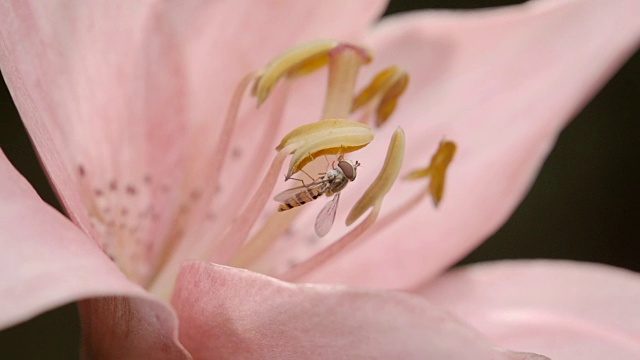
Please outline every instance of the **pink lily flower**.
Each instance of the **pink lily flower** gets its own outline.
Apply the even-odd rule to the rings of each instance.
[[[4,1],[0,6],[0,67],[39,156],[71,220],[46,205],[3,155],[0,159],[0,326],[9,327],[62,304],[78,301],[83,329],[83,354],[90,358],[141,359],[543,359],[539,354],[560,359],[634,359],[640,357],[640,276],[602,265],[547,261],[510,261],[471,266],[440,275],[502,225],[523,197],[562,128],[639,45],[640,37],[640,1],[544,0],[507,8],[467,12],[425,11],[390,17],[376,24],[385,1],[210,1],[154,2],[61,0],[57,1]],[[279,86],[260,108],[242,104],[237,119],[227,121],[229,104],[241,97],[233,94],[245,74],[263,67],[274,56],[300,43],[319,38],[367,44],[376,52],[373,62],[362,71],[360,87],[378,71],[396,63],[410,75],[410,84],[391,118],[376,131],[376,141],[353,156],[363,164],[357,179],[345,190],[337,222],[371,182],[386,155],[388,137],[400,125],[408,136],[402,172],[424,167],[442,138],[453,139],[459,148],[448,170],[445,195],[437,209],[426,200],[397,212],[427,185],[398,181],[384,200],[380,226],[353,237],[358,242],[327,255],[323,250],[349,236],[353,230],[339,224],[323,241],[313,235],[314,211],[303,212],[292,224],[271,215],[277,206],[270,199],[284,169],[269,165],[282,135],[320,117],[326,82],[320,73]],[[246,258],[246,244],[257,237],[275,241]],[[291,261],[307,269],[291,276]]]

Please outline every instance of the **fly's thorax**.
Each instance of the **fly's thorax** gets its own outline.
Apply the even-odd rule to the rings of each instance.
[[[343,176],[343,174],[337,167],[326,172],[325,177],[327,180],[331,181],[340,176]]]
[[[330,182],[329,185],[329,189],[327,192],[327,196],[330,196],[341,191],[341,190],[345,188],[349,181],[349,180],[338,166],[335,169],[336,174]]]

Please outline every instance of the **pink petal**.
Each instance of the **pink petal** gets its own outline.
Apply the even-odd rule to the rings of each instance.
[[[640,359],[640,274],[603,265],[563,261],[505,261],[469,266],[449,273],[418,290],[428,299],[450,310],[488,336],[499,345],[543,353],[554,359],[611,359],[622,360]]]
[[[85,358],[92,359],[153,359],[166,360],[191,359],[192,357],[177,339],[177,323],[176,314],[165,303],[144,298],[105,297],[107,298],[95,298],[79,302],[79,309],[82,322],[83,337],[81,350]]]
[[[182,267],[173,301],[181,319],[181,339],[196,358],[237,359],[475,359],[524,359],[527,354],[517,354],[496,349],[484,341],[479,335],[457,322],[448,315],[418,297],[403,293],[347,289],[340,287],[289,284],[249,271],[200,262],[189,262]],[[531,359],[542,358],[529,354]]]
[[[467,12],[424,12],[389,18],[372,35],[371,42],[378,52],[377,64],[381,67],[396,63],[410,72],[411,84],[392,120],[377,137],[385,140],[372,143],[369,154],[358,155],[363,165],[357,181],[365,186],[375,174],[386,147],[387,134],[399,125],[406,129],[408,146],[404,173],[426,166],[441,138],[451,139],[458,144],[458,151],[449,169],[444,197],[438,210],[427,200],[392,225],[369,234],[371,238],[307,279],[312,281],[345,283],[381,287],[408,288],[434,276],[472,250],[504,223],[527,192],[537,172],[562,128],[628,57],[637,46],[640,38],[640,2],[634,0],[605,3],[598,0],[566,1],[538,1],[508,8]],[[383,207],[387,213],[425,186],[427,182],[403,186],[402,182],[385,199]],[[345,194],[343,203],[348,203],[348,198],[359,194]],[[367,164],[373,164],[374,171],[367,171]]]
[[[210,187],[212,174],[204,170],[211,166],[227,106],[235,86],[246,73],[263,65],[276,54],[301,41],[324,36],[358,37],[383,8],[384,0],[351,2],[247,1],[134,2],[69,0],[52,2],[30,1],[6,1],[0,6],[0,65],[18,108],[46,169],[71,217],[123,264],[137,264],[124,270],[141,284],[148,280],[169,242],[178,241],[189,225],[190,216],[206,211],[193,211],[198,199],[206,206],[215,189]],[[133,234],[125,239],[111,239],[108,234],[115,226]],[[87,209],[98,219],[97,230],[93,230]],[[118,248],[118,243],[127,243],[127,249]],[[255,142],[245,140],[239,144],[246,146]],[[204,216],[196,217],[196,221],[204,221]]]
[[[110,312],[94,313],[93,317],[109,316],[109,321],[87,324],[86,330],[94,334],[93,326],[97,326],[101,334],[117,329],[125,329],[129,332],[119,332],[109,337],[109,345],[117,349],[135,349],[138,353],[156,354],[159,349],[174,354],[186,354],[177,342],[177,320],[175,314],[167,305],[155,299],[125,277],[108,257],[81,231],[63,216],[42,201],[22,176],[13,168],[1,151],[0,154],[0,246],[3,254],[0,265],[0,327],[5,328],[27,320],[45,311],[80,299],[109,296],[129,296],[112,300],[89,300],[84,303],[113,304]],[[106,337],[98,337],[96,341],[105,341]]]

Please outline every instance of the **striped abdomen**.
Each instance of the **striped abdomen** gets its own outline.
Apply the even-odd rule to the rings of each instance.
[[[326,188],[309,188],[301,191],[292,196],[281,203],[278,209],[279,212],[285,211],[303,205],[316,199],[321,196]]]

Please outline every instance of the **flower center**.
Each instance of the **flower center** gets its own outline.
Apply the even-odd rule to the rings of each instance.
[[[376,128],[382,126],[392,114],[400,97],[407,87],[409,75],[397,66],[384,69],[360,93],[356,94],[355,87],[360,68],[370,62],[373,58],[369,51],[355,45],[320,41],[295,48],[272,61],[263,71],[254,88],[254,92],[260,104],[265,101],[275,82],[284,77],[294,77],[308,73],[328,63],[328,82],[323,112],[320,121],[299,127],[286,136],[276,149],[280,155],[287,145],[293,146],[285,151],[294,153],[284,180],[294,179],[303,183],[276,196],[276,200],[281,201],[280,212],[273,212],[259,229],[248,240],[243,238],[234,247],[233,256],[223,259],[233,266],[250,268],[289,280],[296,280],[325,263],[345,248],[362,239],[361,235],[372,227],[380,212],[383,198],[390,190],[400,171],[404,152],[405,136],[400,127],[393,135],[384,165],[378,177],[356,204],[346,220],[347,226],[351,225],[368,210],[372,209],[366,219],[342,237],[300,262],[286,264],[287,269],[277,269],[265,256],[291,227],[300,214],[299,207],[316,199],[323,194],[335,195],[330,189],[333,181],[329,174],[340,167],[327,166],[330,172],[318,173],[316,164],[320,155],[343,155],[355,151],[368,144],[367,131],[361,127],[375,117]],[[326,204],[316,219],[316,234],[326,221],[332,224],[339,194]],[[379,223],[383,226],[417,204],[423,198],[422,194]],[[439,168],[442,182],[448,162]],[[360,113],[358,122],[337,119],[347,119]],[[291,177],[300,171],[306,179],[299,179]],[[273,188],[262,187],[263,193],[273,193]]]
[[[194,258],[259,271],[294,282],[326,263],[346,248],[365,239],[364,234],[386,226],[418,204],[428,192],[422,192],[406,203],[381,216],[383,197],[390,191],[401,171],[406,141],[404,131],[399,127],[392,135],[384,164],[378,176],[355,204],[346,219],[347,230],[340,236],[293,260],[277,248],[288,238],[309,238],[311,242],[319,243],[311,226],[306,236],[290,236],[293,226],[310,203],[327,196],[331,197],[316,218],[315,234],[323,235],[331,229],[341,193],[357,188],[356,170],[361,163],[347,158],[373,140],[375,132],[369,125],[373,118],[375,129],[384,126],[394,111],[409,82],[409,75],[397,66],[384,69],[360,92],[356,92],[356,84],[362,67],[374,59],[370,51],[360,46],[328,40],[320,40],[296,47],[278,56],[262,69],[250,73],[241,81],[231,99],[228,112],[222,126],[210,172],[209,190],[203,190],[195,200],[216,199],[218,187],[229,186],[233,189],[226,192],[229,206],[215,213],[215,231],[210,231],[208,236],[197,226],[190,228],[186,225],[206,223],[212,213],[210,201],[196,206],[191,212],[195,218],[181,222],[181,230],[164,248],[163,255],[159,257],[154,273],[144,284],[152,291],[165,298],[169,298],[182,260]],[[274,140],[283,112],[290,82],[325,66],[329,69],[323,112],[309,123],[292,130],[282,139],[262,178],[245,177],[230,180],[222,176],[226,169],[235,165],[233,159],[241,154],[234,139],[239,127],[250,126],[237,119],[242,100],[248,90],[255,97],[260,111],[266,108],[271,112],[256,153],[248,164],[257,169],[268,163],[268,146]],[[436,205],[442,198],[446,170],[453,156],[455,145],[451,142],[444,142],[426,171],[412,173],[410,179],[431,176],[430,192]],[[282,173],[290,187],[273,198],[276,185],[281,186]],[[362,164],[367,169],[375,169],[376,164]],[[283,171],[284,162],[291,156],[287,170]]]
[[[383,126],[395,109],[399,99],[408,86],[409,75],[397,66],[392,66],[383,70],[357,95],[354,90],[360,67],[370,62],[373,57],[366,49],[351,44],[337,44],[321,59],[330,65],[324,110],[321,119],[308,134],[309,138],[301,148],[292,150],[294,154],[285,179],[300,171],[310,178],[311,184],[296,188],[302,193],[315,191],[316,184],[331,180],[326,176],[318,179],[310,175],[300,164],[299,158],[306,159],[310,165],[318,154],[334,153],[326,149],[338,149],[339,154],[349,153],[360,148],[349,148],[359,129],[356,125],[340,127],[333,118],[347,119],[360,113],[359,124],[367,124],[374,116],[376,128]],[[294,282],[324,264],[343,250],[364,239],[362,235],[376,225],[378,230],[387,225],[418,204],[428,192],[422,192],[377,222],[384,196],[390,191],[401,170],[405,144],[405,134],[399,127],[392,137],[384,164],[378,176],[354,206],[346,219],[346,225],[350,226],[371,209],[367,217],[351,230],[320,250],[298,262],[287,262],[284,270],[260,261],[289,228],[299,213],[292,213],[286,217],[276,213],[242,246],[231,261],[231,265],[264,272]],[[429,190],[436,206],[442,197],[446,170],[453,157],[455,145],[452,141],[442,142],[441,147],[434,156],[428,170],[414,172],[408,179],[416,179],[431,175]],[[332,210],[331,217],[336,215],[332,204],[337,202],[338,195],[322,209],[316,220],[316,234],[320,223]],[[327,136],[317,127],[334,122],[327,130],[333,135]],[[304,203],[294,196],[293,201],[297,207]],[[306,127],[302,126],[291,133],[305,132]],[[324,137],[330,137],[335,140],[332,147]],[[345,129],[353,137],[344,137],[341,132]],[[315,193],[306,200],[318,198]],[[326,140],[314,142],[314,138]],[[290,203],[285,208],[293,207]]]

